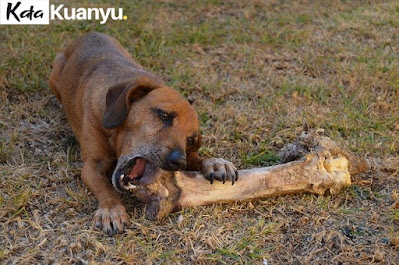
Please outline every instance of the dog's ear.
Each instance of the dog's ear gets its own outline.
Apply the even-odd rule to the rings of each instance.
[[[106,104],[103,118],[102,123],[105,128],[110,129],[115,128],[119,126],[124,122],[128,115],[131,102],[136,101],[142,98],[146,95],[151,91],[161,86],[161,83],[157,81],[147,77],[140,77],[133,80],[129,80],[118,84],[110,88],[109,89],[106,96]]]

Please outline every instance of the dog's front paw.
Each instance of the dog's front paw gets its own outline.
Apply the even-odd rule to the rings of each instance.
[[[230,162],[226,160],[219,158],[209,158],[211,159],[207,159],[202,162],[202,171],[205,177],[213,184],[214,179],[221,181],[223,181],[223,185],[227,179],[232,181],[232,186],[238,179],[238,172],[235,166]]]
[[[126,228],[129,222],[125,207],[122,205],[118,205],[111,207],[100,207],[97,211],[94,217],[94,223],[96,227],[111,236],[119,233],[123,232],[125,226]]]

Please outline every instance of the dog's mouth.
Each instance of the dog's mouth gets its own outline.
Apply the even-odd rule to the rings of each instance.
[[[146,159],[142,157],[136,156],[132,158],[127,156],[126,156],[119,159],[117,166],[113,174],[112,179],[112,183],[115,188],[120,192],[128,190],[129,191],[135,190],[140,184],[149,184],[157,177],[159,169]]]
[[[146,160],[142,158],[136,158],[131,160],[131,161],[126,168],[125,174],[121,175],[120,181],[122,182],[123,186],[127,187],[132,186],[135,184],[137,184],[138,180],[142,177],[145,169],[146,164]]]

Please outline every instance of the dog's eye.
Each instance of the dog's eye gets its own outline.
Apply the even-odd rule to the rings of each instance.
[[[195,143],[195,138],[193,137],[188,137],[187,140],[187,146],[193,146]]]
[[[153,109],[156,114],[158,117],[165,125],[170,126],[174,123],[173,122],[174,118],[178,115],[174,112],[171,112],[169,113],[163,110],[159,109]]]
[[[173,118],[170,115],[165,112],[161,111],[157,111],[159,112],[157,113],[160,120],[165,121],[163,122],[167,122],[171,120]]]

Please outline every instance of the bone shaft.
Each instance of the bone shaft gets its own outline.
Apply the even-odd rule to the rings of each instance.
[[[239,181],[232,185],[231,182],[221,183],[216,180],[212,186],[199,172],[195,177],[187,175],[183,172],[175,175],[176,183],[181,192],[180,196],[177,202],[181,207],[186,207],[206,205],[217,203],[227,203],[237,201],[245,201],[257,198],[261,198],[279,195],[309,191],[311,186],[308,175],[313,174],[312,170],[307,169],[303,160],[289,163],[272,167],[260,168],[239,171]]]

